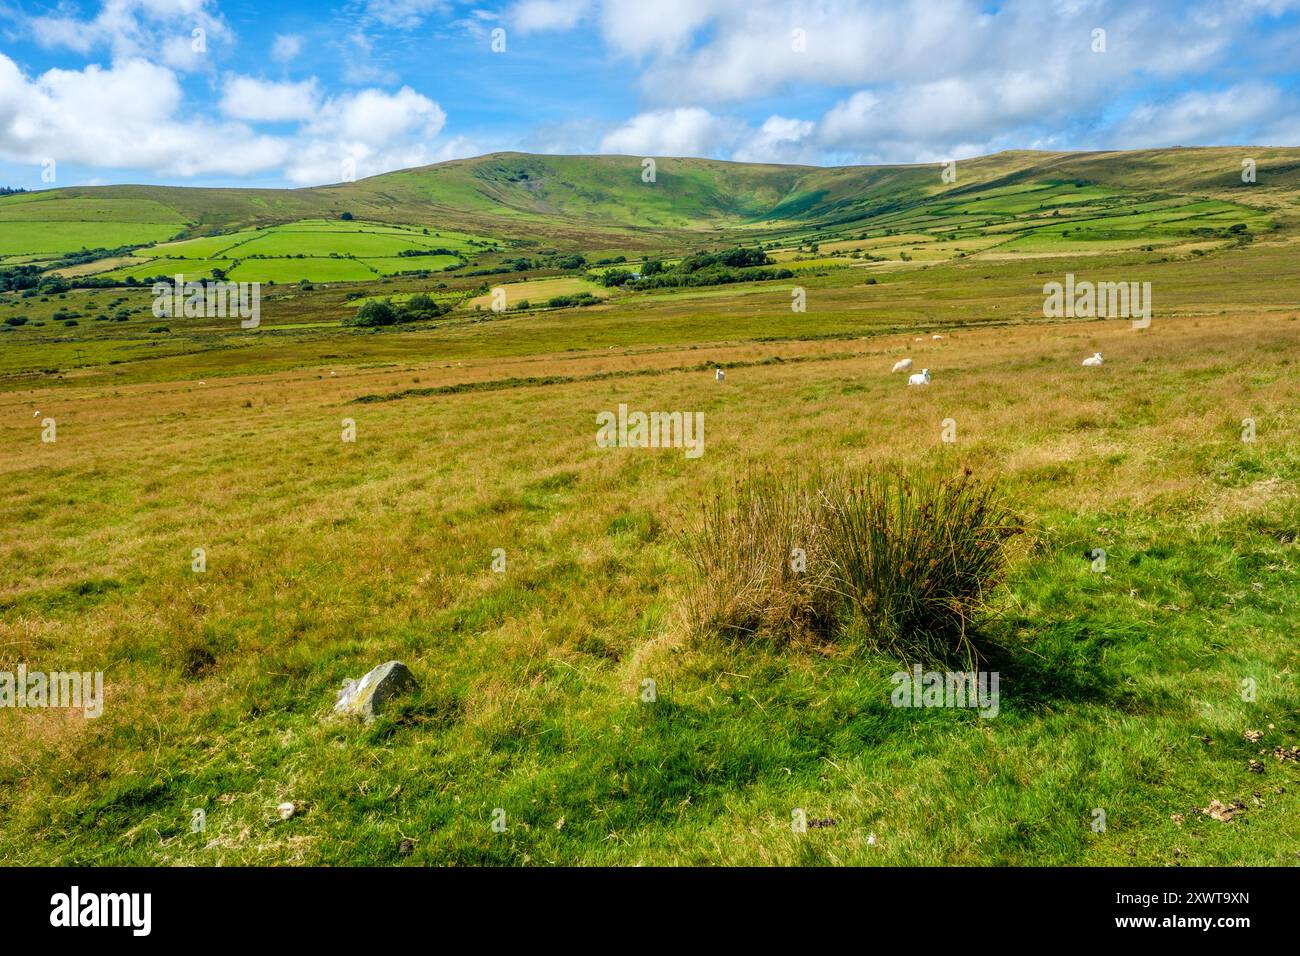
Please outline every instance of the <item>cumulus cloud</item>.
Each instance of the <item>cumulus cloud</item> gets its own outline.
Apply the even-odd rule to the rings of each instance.
[[[472,144],[462,139],[439,142],[447,117],[438,103],[406,86],[393,93],[369,88],[332,98],[323,97],[315,80],[284,84],[238,75],[226,76],[220,102],[222,120],[196,119],[186,110],[181,83],[173,70],[141,59],[129,59],[107,68],[93,65],[79,71],[54,69],[29,79],[12,59],[0,53],[0,159],[37,165],[50,157],[63,164],[142,170],[183,177],[210,174],[244,176],[275,171],[299,186],[339,181],[345,169],[359,177],[465,154]],[[260,122],[294,122],[290,132],[271,136],[254,128]]]
[[[646,156],[714,156],[734,145],[741,131],[741,124],[715,115],[702,108],[679,108],[641,113],[603,137],[600,146],[602,152]]]
[[[745,162],[788,164],[816,164],[820,154],[816,144],[810,139],[816,125],[811,121],[789,118],[776,115],[770,117],[757,129],[744,136],[730,157],[735,160]]]
[[[307,130],[315,134],[328,133],[342,138],[370,142],[385,142],[401,136],[435,137],[446,123],[446,114],[437,103],[407,87],[402,87],[396,94],[389,94],[375,88],[344,95],[327,103]]]
[[[394,94],[371,88],[323,102],[310,122],[305,125],[284,175],[297,186],[339,181],[350,177],[363,178],[392,170],[438,162],[443,150],[457,151],[455,145],[445,143],[436,148],[433,143],[446,124],[446,114],[437,103],[405,86]]]
[[[231,75],[226,78],[219,107],[223,114],[234,119],[258,122],[278,122],[310,119],[319,107],[319,91],[315,79],[299,82],[269,82],[245,76]]]
[[[1145,103],[1124,119],[1132,91],[1158,81],[1221,87],[1220,74],[1238,70],[1259,41],[1261,23],[1300,9],[1300,0],[1260,0],[1253,2],[1154,0],[1136,6],[1124,0],[1014,0],[994,5],[975,0],[669,0],[647,5],[640,0],[574,0],[569,16],[533,17],[533,29],[567,29],[582,15],[597,23],[608,50],[639,69],[638,87],[648,108],[605,137],[601,147],[648,153],[656,142],[696,145],[710,154],[730,148],[733,158],[780,161],[916,161],[1048,143],[1074,147],[1126,142],[1218,142],[1236,138],[1242,127],[1261,124],[1255,113],[1275,108],[1285,115],[1268,127],[1278,136],[1296,128],[1300,113],[1277,100],[1277,86],[1258,76],[1232,94],[1199,92]],[[839,100],[817,114],[739,130],[709,118],[766,97],[815,89],[840,92]],[[1094,50],[1095,29],[1105,30],[1105,52]],[[1289,61],[1281,51],[1269,61],[1286,73]],[[1286,37],[1294,32],[1274,21]]]
[[[108,49],[114,60],[145,57],[161,59],[167,66],[179,70],[199,69],[206,65],[206,55],[209,44],[230,41],[231,31],[215,8],[215,0],[104,0],[97,15],[86,19],[62,13],[29,18],[28,26],[36,42],[48,48],[64,48],[86,55],[100,49]]]
[[[138,59],[130,59],[107,68],[91,65],[80,71],[54,69],[30,80],[9,57],[0,54],[0,155],[15,162],[38,163],[50,157],[59,162],[116,168],[142,168],[186,177],[210,172],[246,175],[277,166],[285,160],[289,149],[281,139],[259,135],[244,124],[178,118],[183,96],[176,75],[167,68]]]

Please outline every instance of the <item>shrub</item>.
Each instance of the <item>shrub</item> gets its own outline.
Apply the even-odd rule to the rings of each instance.
[[[414,313],[437,313],[439,309],[438,303],[430,296],[426,293],[416,293],[410,297],[405,306],[408,311]]]
[[[350,324],[362,327],[369,327],[384,326],[395,324],[398,320],[397,311],[388,299],[366,301],[358,308],[355,318]]]
[[[1024,529],[995,490],[965,472],[952,477],[923,472],[841,470],[804,479],[765,475],[745,481],[705,507],[702,519],[684,538],[692,572],[685,605],[689,623],[695,632],[784,637],[807,635],[833,640],[860,633],[873,645],[907,660],[961,661],[970,668],[981,656],[977,626],[988,613],[990,593],[1003,581],[1010,559],[1009,540]],[[805,556],[802,572],[794,566],[799,548]]]
[[[713,497],[704,507],[698,524],[681,536],[693,572],[684,607],[691,626],[698,631],[743,636],[765,633],[786,636],[829,631],[834,605],[828,563],[824,558],[825,505],[811,485],[762,473],[736,485],[726,494]],[[796,571],[791,559],[795,547],[807,553],[804,572]]]
[[[1022,524],[1006,509],[995,489],[976,480],[966,471],[954,477],[879,471],[840,486],[831,497],[828,525],[828,554],[840,592],[877,643],[905,657],[937,660],[962,659],[969,664],[979,657],[974,631],[988,608],[989,593],[1003,581],[1008,563],[1008,539],[1023,531]]]

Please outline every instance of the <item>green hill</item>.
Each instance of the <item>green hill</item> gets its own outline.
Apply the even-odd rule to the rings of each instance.
[[[1046,229],[1046,237],[1080,236],[1063,219],[1086,220],[1110,236],[1136,226],[1143,235],[1180,221],[1185,239],[1231,220],[1269,229],[1291,225],[1300,193],[1300,148],[1227,147],[1091,153],[1006,152],[959,162],[956,182],[943,182],[938,165],[819,167],[746,164],[691,158],[658,158],[653,182],[644,182],[641,158],[622,156],[560,156],[500,153],[389,173],[350,183],[302,189],[205,188],[133,185],[65,188],[0,198],[0,255],[7,263],[51,259],[85,249],[116,249],[350,215],[355,221],[425,228],[517,244],[589,250],[665,250],[725,241],[864,238],[869,230],[916,232],[953,239]],[[1242,160],[1256,160],[1256,183],[1242,183]],[[1126,223],[1103,221],[1120,215],[1131,217]],[[1010,236],[1000,246],[1018,249]]]

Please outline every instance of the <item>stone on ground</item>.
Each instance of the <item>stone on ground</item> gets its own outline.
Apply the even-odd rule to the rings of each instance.
[[[358,680],[347,680],[338,694],[338,699],[334,707],[334,714],[357,717],[368,722],[383,711],[391,699],[401,694],[418,689],[418,684],[409,669],[403,663],[393,660],[377,666]]]

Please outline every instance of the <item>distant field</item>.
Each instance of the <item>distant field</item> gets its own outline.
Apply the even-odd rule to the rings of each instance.
[[[400,252],[433,249],[469,250],[474,237],[460,234],[436,235],[412,228],[360,222],[308,220],[275,227],[238,232],[227,236],[202,237],[140,250],[137,255],[164,254],[171,260],[181,257],[207,260],[194,266],[192,271],[208,270],[214,264],[210,257],[219,256],[229,264],[234,263],[228,277],[238,281],[296,282],[300,280],[327,282],[365,280],[407,271],[438,271],[461,264],[463,259],[449,254],[399,256]],[[149,274],[147,267],[143,273],[133,268],[130,274]]]
[[[159,258],[139,261],[103,274],[108,278],[124,279],[129,276],[139,279],[161,275],[170,276],[183,273],[187,278],[197,279],[210,277],[213,268],[228,269],[233,261],[229,259],[181,259]]]
[[[501,288],[505,290],[507,307],[512,307],[519,302],[526,300],[535,305],[543,305],[551,297],[577,294],[587,292],[600,298],[610,297],[612,290],[578,277],[560,277],[521,282],[501,282],[493,283],[493,289]],[[492,291],[468,300],[469,308],[479,307],[486,309],[491,307],[493,300]]]
[[[180,224],[103,221],[83,221],[43,220],[23,221],[12,219],[0,220],[0,255],[46,254],[74,252],[84,248],[113,248],[124,245],[159,241],[174,235],[182,228]]]
[[[312,258],[275,258],[242,260],[228,272],[228,278],[238,281],[259,281],[296,282],[303,279],[322,282],[364,280],[374,278],[379,274],[363,260],[347,258],[316,257]]]

